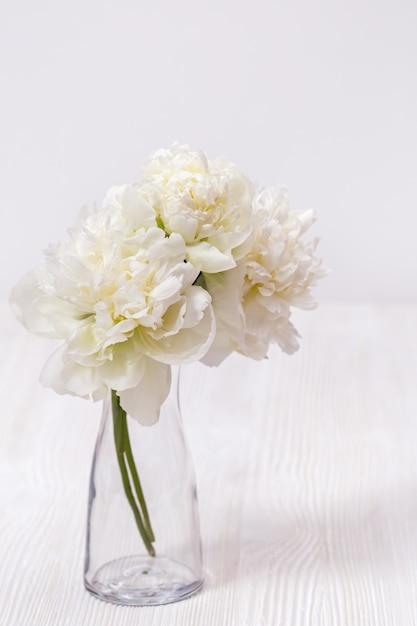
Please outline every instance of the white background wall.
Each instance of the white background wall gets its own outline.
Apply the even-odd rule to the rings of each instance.
[[[313,233],[321,237],[320,252],[333,272],[318,291],[321,300],[417,300],[417,0],[353,0],[349,1],[231,0],[147,0],[71,0],[3,0],[0,11],[1,117],[0,157],[2,217],[0,233],[0,295],[5,297],[20,275],[40,261],[42,248],[62,237],[84,202],[100,201],[109,185],[135,181],[142,161],[151,151],[179,139],[213,157],[222,154],[236,162],[247,174],[265,185],[285,182],[289,188],[293,208],[316,208],[319,218]]]

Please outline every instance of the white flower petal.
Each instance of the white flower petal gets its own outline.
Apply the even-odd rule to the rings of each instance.
[[[109,388],[117,390],[122,390],[134,387],[139,384],[145,374],[145,369],[149,359],[142,355],[137,355],[134,357],[130,352],[129,347],[126,343],[122,346],[119,346],[111,361],[106,361],[101,365],[99,374],[101,378]]]
[[[40,374],[40,381],[45,387],[49,387],[59,394],[72,394],[71,390],[66,385],[62,379],[61,374],[65,364],[64,358],[66,350],[65,344],[54,351],[47,360]]]
[[[208,350],[215,336],[215,320],[209,299],[207,299],[203,315],[198,324],[192,327],[184,328],[176,334],[151,343],[146,347],[147,353],[155,359],[161,362],[171,364],[186,364],[201,359]]]
[[[146,359],[144,370],[144,374],[140,382],[134,387],[126,390],[118,391],[121,405],[126,412],[134,419],[143,425],[150,426],[156,423],[159,418],[160,408],[169,393],[171,382],[171,368],[167,365],[155,361],[151,359]]]
[[[178,298],[178,293],[180,292],[182,285],[180,279],[176,276],[171,275],[161,282],[154,287],[150,293],[150,297],[156,302],[162,302],[168,304],[171,302],[175,302]]]
[[[207,291],[201,287],[197,286],[191,286],[185,291],[186,301],[186,308],[184,309],[183,328],[191,328],[196,326],[201,320],[207,307],[211,302],[211,298]]]
[[[200,360],[206,365],[213,366],[219,366],[233,351],[232,343],[230,333],[221,327],[216,330],[215,338],[208,351]]]
[[[122,185],[124,186],[113,187],[108,190],[104,203],[104,207],[116,207],[123,212],[124,216],[128,219],[133,228],[150,228],[156,226],[156,213],[150,204],[146,199],[137,185]]]
[[[37,272],[33,271],[25,275],[13,289],[11,293],[9,303],[13,312],[22,324],[32,333],[51,338],[62,338],[67,336],[78,324],[79,311],[74,306],[51,295],[47,295],[38,287],[39,277]]]
[[[215,273],[224,271],[233,268],[236,264],[232,254],[222,252],[210,243],[200,241],[200,242],[187,246],[186,253],[187,260],[202,272],[209,273]]]
[[[100,366],[85,366],[73,361],[68,361],[65,364],[61,372],[60,377],[63,383],[70,393],[83,397],[87,397],[92,394],[93,394],[103,386],[103,380],[100,374]]]
[[[67,352],[70,357],[74,357],[79,362],[83,362],[84,357],[93,356],[93,360],[96,361],[97,347],[104,339],[105,332],[101,329],[96,329],[94,322],[91,322],[79,327],[76,332],[71,336],[67,342]]]

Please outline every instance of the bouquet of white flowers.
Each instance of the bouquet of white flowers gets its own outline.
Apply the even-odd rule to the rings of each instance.
[[[298,349],[298,333],[290,321],[291,307],[310,309],[315,305],[310,289],[326,272],[315,254],[316,240],[304,242],[302,236],[314,221],[313,211],[289,212],[287,193],[281,189],[259,189],[228,160],[220,158],[211,161],[201,152],[193,152],[186,146],[176,144],[167,150],[158,150],[146,161],[138,183],[110,188],[101,208],[84,208],[67,240],[47,250],[42,267],[24,277],[11,294],[11,307],[20,320],[31,332],[64,342],[48,359],[41,375],[42,382],[56,391],[99,400],[112,391],[114,417],[119,425],[115,430],[116,446],[126,446],[126,430],[122,423],[127,414],[149,426],[158,420],[160,406],[168,394],[171,381],[171,366],[200,360],[209,365],[217,365],[233,350],[255,359],[264,359],[271,343],[277,343],[288,354]],[[138,502],[143,523],[139,530],[151,554],[153,538],[143,494],[138,492]],[[129,477],[121,448],[120,462],[126,490]],[[128,470],[134,475],[134,464]]]

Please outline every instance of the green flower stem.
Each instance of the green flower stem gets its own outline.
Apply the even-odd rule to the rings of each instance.
[[[137,470],[135,464],[131,448],[127,422],[127,416],[125,411],[120,404],[119,398],[114,390],[112,390],[112,408],[114,435],[117,457],[126,496],[132,510],[139,531],[146,548],[150,556],[155,556],[155,550],[152,544],[155,540],[151,525],[147,508]],[[131,485],[130,476],[133,482],[134,493]],[[138,500],[135,500],[134,491]],[[138,502],[141,509],[140,511],[137,502]]]
[[[142,511],[144,523],[148,536],[151,542],[155,542],[155,539],[150,520],[148,511],[143,492],[133,455],[130,443],[130,440],[128,430],[127,421],[125,418],[124,423],[124,430],[125,428],[124,437],[124,449],[130,472],[130,473],[138,500],[140,506]]]

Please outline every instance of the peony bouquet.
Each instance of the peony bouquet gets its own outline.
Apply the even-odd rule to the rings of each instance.
[[[232,163],[223,157],[209,161],[203,152],[192,152],[187,146],[175,144],[170,149],[157,150],[145,163],[138,183],[109,188],[102,207],[84,207],[67,239],[46,251],[42,266],[24,277],[11,293],[11,305],[14,312],[27,329],[39,335],[61,340],[62,344],[48,359],[41,374],[41,382],[59,392],[99,400],[111,393],[116,445],[126,494],[136,491],[137,501],[131,503],[141,535],[151,555],[154,538],[139,481],[135,479],[134,461],[129,454],[126,413],[149,427],[158,420],[159,410],[170,389],[171,366],[200,360],[209,365],[217,365],[234,350],[258,361],[266,357],[270,344],[276,343],[288,354],[297,350],[299,335],[290,320],[292,307],[311,309],[316,305],[310,290],[326,272],[315,254],[317,240],[305,241],[301,238],[315,220],[314,211],[289,211],[286,190],[270,188],[259,189]]]

